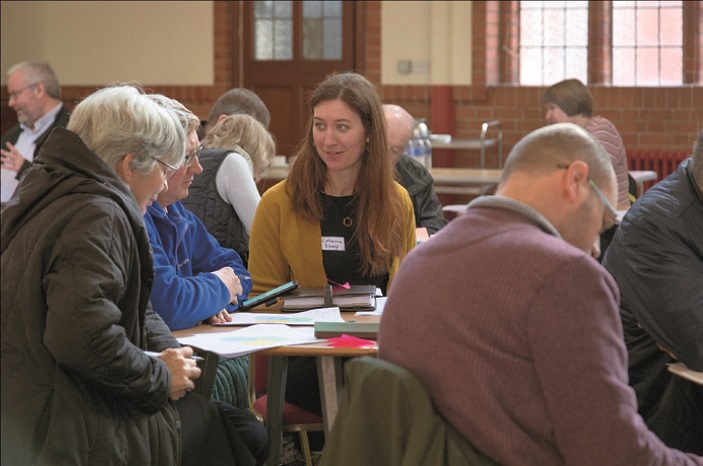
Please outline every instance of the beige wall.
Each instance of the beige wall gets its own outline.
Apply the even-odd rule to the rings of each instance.
[[[472,46],[471,31],[471,1],[383,1],[381,5],[381,77],[383,85],[471,85],[471,50]],[[406,74],[399,70],[399,62],[406,65],[410,62],[410,72]]]
[[[213,5],[210,1],[1,1],[1,29],[0,64],[3,85],[7,69],[16,62],[32,59],[45,59],[52,64],[62,85],[102,85],[121,81],[134,80],[152,85],[212,85],[214,81],[213,24]]]

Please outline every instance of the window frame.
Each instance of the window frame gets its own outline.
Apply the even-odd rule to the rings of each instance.
[[[487,40],[486,45],[494,45],[486,49],[486,63],[490,64],[485,70],[484,78],[487,85],[505,84],[531,87],[519,82],[519,42],[520,8],[519,0],[513,0],[506,2],[490,1],[486,3],[486,16],[497,15],[497,21],[486,23]],[[612,85],[612,1],[589,1],[588,8],[589,13],[588,36],[588,85],[603,85],[615,87],[667,87],[678,86],[669,84],[661,85]],[[692,85],[699,86],[703,84],[703,7],[700,2],[683,1],[683,42],[682,85]],[[498,39],[491,42],[490,37]],[[493,55],[496,59],[490,60]]]

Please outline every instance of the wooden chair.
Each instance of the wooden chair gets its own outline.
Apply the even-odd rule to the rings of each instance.
[[[312,466],[312,456],[307,433],[311,431],[324,431],[323,420],[321,416],[286,402],[283,407],[282,432],[298,432],[302,451],[304,455],[306,466]],[[251,354],[249,364],[249,390],[250,410],[258,419],[266,424],[266,411],[269,356]]]

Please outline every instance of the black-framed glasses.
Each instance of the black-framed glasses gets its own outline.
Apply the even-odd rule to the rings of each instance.
[[[183,167],[188,168],[192,166],[199,157],[201,151],[202,151],[203,147],[201,144],[197,149],[185,155],[183,166]]]
[[[16,100],[24,91],[37,85],[39,83],[35,83],[23,87],[17,90],[8,93],[9,97],[9,99],[14,99]]]
[[[589,184],[593,189],[600,201],[605,206],[607,211],[613,216],[613,220],[617,218],[618,214],[617,210],[615,209],[605,196],[601,190],[592,179],[588,176],[587,180]],[[564,169],[568,169],[570,165],[564,164],[557,164],[557,168]]]
[[[160,164],[162,165],[163,170],[165,177],[167,180],[171,178],[179,169],[179,168],[165,162],[161,160],[156,157],[150,155],[150,157]]]

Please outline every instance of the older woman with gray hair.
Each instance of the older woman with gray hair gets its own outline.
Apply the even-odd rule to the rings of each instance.
[[[55,128],[2,214],[1,264],[2,268],[2,350],[0,354],[2,383],[2,464],[19,465],[80,464],[234,464],[233,453],[217,409],[206,399],[190,393],[201,372],[192,358],[192,348],[180,347],[163,322],[147,305],[154,271],[143,213],[181,163],[185,153],[185,135],[175,115],[154,102],[132,86],[117,86],[99,90],[77,105],[67,128]]]

